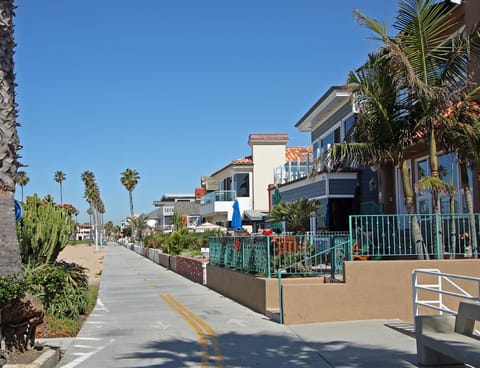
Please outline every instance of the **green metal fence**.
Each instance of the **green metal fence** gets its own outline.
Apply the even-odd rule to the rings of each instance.
[[[399,214],[395,215],[361,215],[349,217],[350,239],[352,246],[346,259],[407,259],[411,258],[434,259],[445,259],[469,257],[475,257],[477,253],[477,244],[480,237],[479,228],[480,214],[475,214],[471,216],[467,214],[427,214],[405,215]]]
[[[209,260],[211,264],[244,272],[258,274],[270,277],[276,277],[279,271],[286,275],[299,274],[303,275],[310,274],[329,274],[333,277],[338,274],[343,274],[343,261],[348,252],[350,238],[348,232],[329,232],[304,235],[286,236],[265,236],[261,235],[222,237],[211,237],[209,241],[210,251]]]

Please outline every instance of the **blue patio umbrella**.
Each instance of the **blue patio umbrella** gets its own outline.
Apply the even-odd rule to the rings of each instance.
[[[234,231],[238,230],[242,230],[242,220],[239,205],[238,200],[235,200],[233,206],[233,213],[232,217],[231,226]]]

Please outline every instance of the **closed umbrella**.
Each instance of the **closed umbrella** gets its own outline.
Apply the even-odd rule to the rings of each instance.
[[[273,195],[273,207],[281,202],[281,195],[278,189],[279,188],[275,188]],[[272,226],[272,230],[276,233],[278,234],[282,232],[283,230],[283,226],[281,222],[275,222]]]
[[[234,231],[238,230],[242,230],[242,220],[239,205],[238,200],[235,200],[233,206],[233,213],[232,217],[231,226]]]

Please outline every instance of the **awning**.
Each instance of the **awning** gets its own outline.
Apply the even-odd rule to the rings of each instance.
[[[246,210],[245,209],[244,214],[250,221],[263,221],[268,215],[269,214],[260,211],[252,210]]]

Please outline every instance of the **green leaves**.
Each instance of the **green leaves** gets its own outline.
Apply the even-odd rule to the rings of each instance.
[[[297,233],[303,233],[306,225],[313,212],[322,207],[314,202],[306,198],[302,198],[302,199],[290,202],[281,202],[275,205],[275,206],[271,212],[269,222],[277,222],[286,221],[287,225],[287,231],[293,231]]]
[[[9,303],[15,300],[17,300],[23,297],[25,293],[26,289],[26,284],[24,280],[19,278],[14,275],[10,275],[0,279],[0,311]]]
[[[67,244],[73,232],[75,223],[67,209],[51,202],[42,200],[36,195],[28,197],[24,209],[24,214],[20,222],[18,223],[17,230],[23,263],[41,264],[54,262],[60,252]]]

